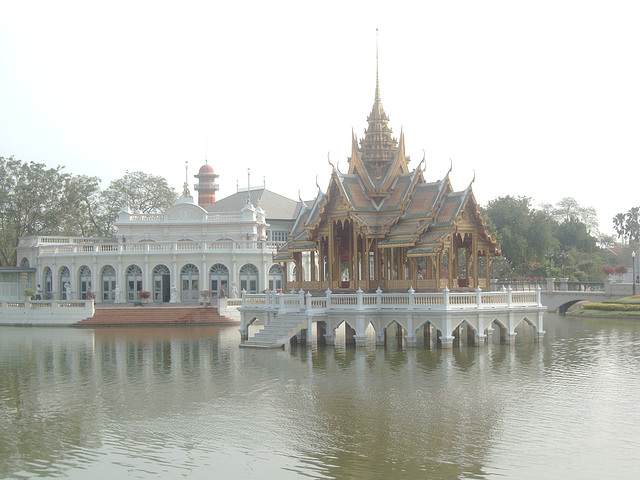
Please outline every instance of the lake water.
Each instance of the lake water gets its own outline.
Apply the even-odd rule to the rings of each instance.
[[[144,329],[0,328],[0,478],[35,478],[112,479],[116,478],[261,479],[370,479],[417,478],[440,479],[640,479],[640,322],[578,319],[549,314],[545,318],[546,335],[542,345],[520,335],[515,346],[495,345],[441,349],[388,347],[301,347],[284,350],[240,349],[237,327],[160,328]]]

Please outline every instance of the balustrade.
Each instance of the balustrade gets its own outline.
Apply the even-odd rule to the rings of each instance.
[[[478,288],[475,292],[461,293],[451,293],[448,289],[444,289],[442,293],[416,293],[411,289],[406,293],[383,293],[379,290],[373,294],[365,294],[360,290],[354,294],[334,294],[328,289],[323,297],[315,297],[308,293],[306,299],[303,291],[286,294],[270,292],[263,294],[243,294],[241,307],[249,310],[256,307],[260,308],[265,306],[282,311],[300,311],[306,308],[307,312],[320,314],[329,310],[375,310],[398,309],[418,310],[426,307],[430,309],[443,310],[478,309],[488,308],[539,307],[541,290],[533,292],[514,292],[510,290],[498,292],[483,292]]]
[[[259,241],[226,241],[200,242],[150,242],[152,241],[125,243],[95,243],[91,244],[85,243],[64,243],[42,242],[38,247],[38,256],[59,255],[70,255],[88,253],[113,255],[114,253],[143,252],[150,254],[162,254],[173,251],[185,252],[194,251],[202,252],[213,251],[218,252],[225,251],[230,252],[252,250],[261,250],[275,251],[276,247],[273,242]],[[320,282],[316,282],[317,289],[321,287]]]

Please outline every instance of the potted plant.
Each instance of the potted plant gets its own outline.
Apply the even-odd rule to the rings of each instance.
[[[622,282],[623,280],[623,275],[624,275],[628,272],[628,268],[624,265],[617,265],[615,268],[615,272],[619,277],[619,282]]]
[[[149,299],[151,295],[150,292],[146,291],[141,291],[137,293],[143,304],[144,303],[148,303]]]
[[[26,300],[30,301],[33,297],[35,294],[35,290],[31,288],[28,288],[24,290],[24,293]]]
[[[213,292],[210,290],[202,290],[199,292],[201,299],[202,297],[202,302],[210,303]]]

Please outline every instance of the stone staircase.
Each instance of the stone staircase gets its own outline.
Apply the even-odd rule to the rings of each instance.
[[[153,307],[143,306],[145,307],[113,308],[96,308],[94,316],[76,323],[74,326],[81,327],[99,327],[106,326],[110,327],[125,326],[165,326],[188,325],[204,325],[237,324],[237,321],[219,314],[217,308],[209,307]]]
[[[246,340],[239,345],[242,347],[265,348],[277,348],[281,347],[302,329],[306,328],[306,318],[304,315],[288,313],[288,314],[277,315],[270,323],[248,340]]]

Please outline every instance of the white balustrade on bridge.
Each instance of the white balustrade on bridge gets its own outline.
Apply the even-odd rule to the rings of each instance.
[[[350,294],[335,294],[328,289],[323,297],[312,296],[310,292],[301,291],[288,294],[269,291],[262,294],[248,294],[242,291],[242,309],[249,310],[255,308],[261,310],[269,310],[280,313],[295,312],[303,312],[314,315],[320,315],[329,311],[379,311],[399,309],[404,310],[438,310],[442,311],[453,310],[482,310],[529,307],[541,307],[541,290],[527,292],[510,290],[495,292],[484,292],[479,288],[472,292],[452,292],[446,289],[439,293],[417,293],[412,289],[405,293],[383,293],[380,289],[375,293],[365,293],[360,290]]]

